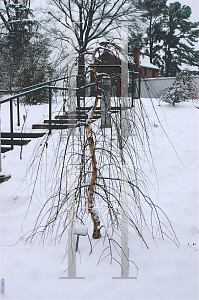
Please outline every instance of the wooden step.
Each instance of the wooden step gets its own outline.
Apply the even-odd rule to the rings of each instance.
[[[126,106],[112,106],[111,108],[111,112],[112,110],[117,111],[128,109],[130,109],[130,107]],[[83,111],[81,112],[85,111],[87,112],[91,110],[92,107],[76,107],[77,112],[78,111]],[[96,107],[96,111],[100,111],[101,109],[101,107]]]
[[[4,145],[12,145],[21,146],[26,145],[32,140],[15,140],[5,139],[1,139],[1,144]]]
[[[33,124],[32,127],[34,129],[45,129],[50,130],[48,129],[55,130],[61,130],[70,128],[74,128],[82,126],[85,126],[85,123],[81,123],[77,124],[71,125],[66,124],[62,125],[56,124],[47,125],[46,123],[46,125],[42,124]]]
[[[61,119],[65,120],[63,119],[67,120],[70,119],[68,120],[73,120],[69,118],[71,118],[71,116],[61,115],[61,116],[59,115],[54,117],[56,118],[54,119],[59,120],[63,120]],[[87,120],[88,118],[88,116],[87,115],[83,115],[78,117],[78,115],[74,115],[73,119],[74,118],[76,120]],[[93,119],[99,119],[101,117],[99,113],[98,115],[95,115],[94,114]]]
[[[131,108],[128,106],[112,106],[111,108],[111,112],[114,113],[118,113],[120,111],[126,110]],[[78,114],[78,112],[84,113],[82,112],[88,113],[91,109],[91,107],[79,108],[77,106],[76,110]],[[95,112],[95,114],[100,114],[101,112],[101,107],[96,107]]]
[[[70,124],[76,124],[77,122],[77,120],[71,119],[73,120],[63,119],[57,119],[55,120],[51,120],[51,124],[66,124],[67,126],[68,122]],[[47,124],[49,123],[49,120],[44,120],[44,123]]]
[[[45,135],[45,133],[24,133],[18,132],[20,133],[16,132],[15,133],[5,132],[1,132],[1,138],[37,138],[41,137]]]
[[[59,115],[55,116],[56,121],[58,119],[66,119],[64,120],[73,119],[78,119],[78,118],[82,119],[83,117],[83,119],[87,117],[88,116],[84,115],[78,117],[78,115],[74,115],[76,114],[72,115],[68,116],[70,115]]]
[[[11,147],[1,147],[1,153],[3,153],[13,150]]]
[[[71,112],[67,112],[62,115],[58,115],[61,116],[62,116],[66,118],[70,117],[71,118],[82,117],[80,116],[84,117],[88,117],[87,116],[86,112],[82,111],[75,111]]]
[[[79,107],[81,108],[76,107],[76,113],[80,112],[83,113],[88,113],[91,109],[93,107]],[[99,111],[102,109],[100,107],[96,107],[95,112]]]

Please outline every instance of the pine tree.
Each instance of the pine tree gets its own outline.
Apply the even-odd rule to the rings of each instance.
[[[1,2],[0,6],[0,10],[1,30],[2,32],[0,40],[0,55],[3,62],[3,70],[0,70],[4,73],[3,82],[4,88],[10,89],[16,87],[21,87],[17,85],[17,74],[20,68],[22,67],[21,62],[23,58],[24,49],[28,46],[32,37],[36,34],[38,27],[38,22],[35,22],[32,10],[30,8],[30,1],[24,0],[5,0]]]
[[[38,22],[33,19],[33,13],[30,7],[30,1],[26,0],[4,0],[0,8],[0,16],[4,30],[3,29],[4,34],[4,38],[3,40],[6,46],[10,48],[10,50],[15,57],[20,49],[28,44],[30,40],[35,34],[38,28]]]
[[[199,27],[199,22],[193,22],[189,21],[192,12],[190,7],[186,5],[181,6],[180,2],[176,2],[170,4],[165,12],[163,23],[164,28],[162,34],[162,38],[163,44],[162,49],[164,53],[163,58],[162,56],[164,62],[162,66],[161,71],[162,75],[167,77],[170,76],[175,76],[180,70],[180,66],[184,63],[190,66],[199,66],[199,62],[197,61],[198,51],[195,51],[195,44],[199,36],[199,32],[198,25]]]
[[[41,35],[37,35],[39,36],[33,38],[29,44],[25,47],[23,51],[23,55],[20,66],[17,73],[17,79],[16,84],[22,88],[33,85],[50,80],[56,73],[55,69],[49,61],[50,57],[52,51],[50,51],[48,45],[49,45],[49,41]],[[48,92],[46,89],[39,92],[37,92],[31,95],[26,96],[25,101],[29,104],[35,104],[43,102],[48,102]]]
[[[137,6],[141,11],[142,16],[148,24],[146,32],[147,36],[143,39],[143,43],[146,47],[142,53],[148,56],[149,56],[151,64],[152,63],[156,63],[159,67],[160,65],[160,60],[161,62],[160,56],[158,56],[159,50],[160,52],[161,47],[157,42],[161,39],[162,35],[163,28],[162,19],[164,12],[166,8],[166,4],[167,0],[139,0]]]
[[[198,51],[195,51],[195,44],[199,35],[199,22],[191,22],[189,19],[191,15],[191,8],[186,5],[181,6],[180,2],[171,3],[168,7],[166,4],[167,0],[140,0],[137,5],[142,12],[142,16],[147,20],[148,24],[146,31],[147,37],[143,39],[145,46],[142,53],[150,57],[150,62],[160,67],[162,76],[175,76],[180,70],[180,66],[184,63],[190,66],[199,66],[198,55]]]
[[[30,7],[30,1],[26,0],[4,0],[0,7],[0,20],[2,21],[1,26],[2,34],[0,38],[0,67],[1,75],[0,80],[1,88],[8,89],[15,89],[22,88],[39,83],[40,82],[49,80],[55,73],[55,71],[49,62],[51,52],[48,48],[49,46],[49,41],[43,37],[39,32],[38,22],[34,18],[34,14]],[[47,101],[47,95],[46,91],[27,97],[26,100],[28,102]]]

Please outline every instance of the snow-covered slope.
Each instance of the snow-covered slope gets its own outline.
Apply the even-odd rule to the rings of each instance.
[[[199,110],[196,103],[188,102],[174,106],[164,103],[158,106],[158,101],[154,100],[154,104],[159,118],[173,145],[174,149],[158,123],[149,99],[144,99],[153,127],[155,143],[152,147],[158,182],[147,164],[142,166],[156,189],[151,188],[150,193],[155,202],[163,209],[168,216],[180,242],[181,246],[177,248],[170,240],[160,240],[157,236],[156,243],[148,238],[150,249],[146,249],[134,232],[130,230],[129,241],[129,258],[138,266],[138,279],[120,280],[111,278],[120,276],[120,267],[115,261],[111,265],[109,258],[104,259],[98,266],[97,263],[102,250],[103,240],[99,241],[93,249],[93,253],[89,256],[90,246],[87,237],[80,237],[79,250],[77,257],[77,275],[86,278],[74,280],[58,279],[62,276],[67,276],[67,255],[64,259],[67,236],[57,245],[46,243],[44,247],[37,241],[32,245],[24,245],[23,234],[32,228],[42,203],[46,200],[45,182],[41,182],[40,187],[37,187],[37,195],[26,216],[28,205],[28,197],[32,188],[25,176],[27,165],[33,150],[38,140],[31,141],[29,145],[23,148],[23,160],[19,159],[20,148],[15,147],[14,151],[5,153],[2,157],[3,170],[12,176],[9,181],[0,185],[1,251],[1,262],[0,279],[5,278],[5,294],[1,299],[12,300],[38,299],[47,300],[54,299],[81,300],[98,299],[102,300],[115,299],[126,300],[139,299],[156,300],[198,299],[198,257],[199,243],[198,236],[199,232],[198,221],[198,169],[199,165],[198,154],[198,120]],[[30,131],[32,123],[37,122],[47,115],[47,107],[38,105],[29,108],[28,121],[26,131]],[[6,113],[9,107],[5,103],[2,107],[2,132],[9,128],[9,124],[6,120]],[[136,276],[137,272],[136,267],[132,264],[130,270],[130,276]],[[53,152],[46,148],[47,156],[49,160]]]

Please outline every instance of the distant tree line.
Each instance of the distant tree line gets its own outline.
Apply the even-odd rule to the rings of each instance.
[[[105,0],[76,1],[52,0],[53,6],[49,6],[46,14],[43,15],[43,19],[52,26],[51,35],[47,35],[41,34],[41,28],[40,23],[34,16],[30,0],[2,0],[0,3],[0,89],[17,89],[36,84],[42,81],[47,81],[55,75],[55,71],[54,64],[57,68],[57,63],[51,62],[51,46],[55,40],[61,40],[62,46],[55,51],[65,51],[65,46],[68,42],[68,20],[76,24],[75,33],[77,44],[76,50],[79,56],[78,61],[80,66],[78,72],[83,78],[85,71],[84,65],[85,61],[85,54],[88,50],[88,46],[103,38],[112,40],[111,31],[119,29],[119,21],[126,20],[131,24],[130,28],[129,47],[130,52],[136,47],[140,48],[142,54],[148,56],[151,62],[159,67],[161,76],[175,76],[180,70],[180,66],[184,63],[190,66],[199,66],[198,53],[195,49],[195,44],[199,36],[199,22],[191,22],[189,19],[192,13],[190,7],[176,2],[167,5],[167,0],[133,0],[129,1],[119,0],[115,0],[113,6]],[[62,53],[60,56],[60,63],[63,63],[62,58],[66,60],[67,55]],[[146,29],[147,30],[140,30],[140,21]],[[77,86],[84,85],[84,80],[82,79]],[[47,96],[45,91],[42,96],[45,100]],[[59,30],[55,29],[57,23]],[[77,17],[74,11],[78,11]]]

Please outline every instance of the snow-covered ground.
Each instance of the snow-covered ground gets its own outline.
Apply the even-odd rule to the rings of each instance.
[[[25,176],[27,165],[33,150],[38,140],[31,141],[28,146],[23,147],[23,160],[19,159],[20,148],[16,146],[14,151],[3,154],[2,159],[3,171],[13,176],[9,181],[0,185],[1,251],[1,262],[0,279],[5,278],[5,294],[1,299],[12,300],[38,299],[46,300],[51,299],[84,300],[95,299],[106,300],[111,299],[130,300],[144,299],[156,300],[198,299],[198,271],[199,235],[198,218],[198,172],[199,166],[198,151],[199,145],[198,132],[199,110],[193,102],[178,104],[174,107],[166,103],[159,105],[158,101],[154,100],[155,107],[161,122],[170,140],[170,142],[161,128],[154,113],[149,99],[143,100],[153,124],[153,132],[155,140],[152,150],[157,173],[158,185],[155,176],[147,165],[142,166],[147,175],[155,186],[156,192],[152,187],[150,193],[152,198],[165,212],[169,218],[180,242],[179,249],[169,240],[156,239],[156,244],[148,238],[149,244],[149,250],[144,247],[134,232],[130,230],[129,245],[129,258],[138,266],[138,279],[111,279],[120,275],[120,266],[114,261],[111,265],[109,258],[104,259],[98,266],[97,263],[102,250],[102,241],[98,242],[94,249],[93,253],[89,255],[90,248],[88,238],[80,237],[79,251],[77,255],[77,275],[86,279],[58,279],[62,276],[67,276],[67,257],[63,260],[66,247],[67,237],[63,238],[60,244],[55,245],[46,243],[43,248],[37,241],[32,245],[24,245],[24,240],[19,238],[33,226],[35,219],[46,196],[43,182],[37,189],[37,197],[34,201],[25,220],[24,220],[28,207],[28,194],[32,189],[28,187],[29,183]],[[28,119],[26,131],[30,131],[32,123],[37,123],[47,115],[47,107],[43,105],[29,107]],[[6,116],[10,107],[5,103],[2,107],[2,131],[9,130],[9,123]],[[136,268],[131,264],[130,276],[136,276]],[[52,154],[47,148],[49,158]],[[15,119],[15,128],[17,128]]]

